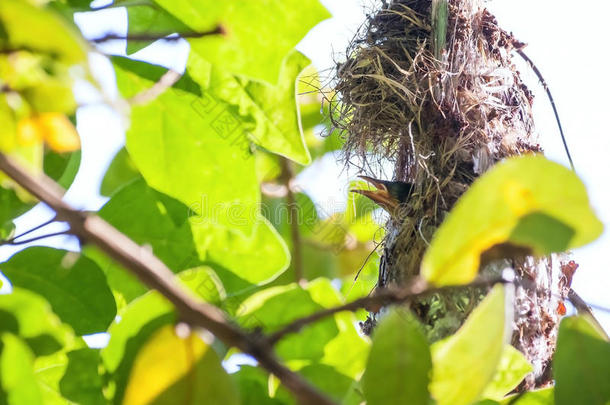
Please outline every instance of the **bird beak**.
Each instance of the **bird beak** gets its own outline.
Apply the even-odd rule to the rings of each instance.
[[[372,185],[377,189],[374,190],[352,189],[349,191],[363,195],[367,197],[379,205],[387,211],[391,212],[398,206],[398,202],[390,195],[387,188],[383,183],[378,180],[368,176],[358,176]]]

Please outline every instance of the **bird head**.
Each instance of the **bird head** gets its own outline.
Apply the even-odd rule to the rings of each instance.
[[[399,206],[407,201],[413,190],[413,184],[400,181],[389,181],[376,179],[368,176],[358,176],[375,187],[375,190],[355,189],[349,190],[351,191],[366,196],[377,204],[391,214],[395,214]]]

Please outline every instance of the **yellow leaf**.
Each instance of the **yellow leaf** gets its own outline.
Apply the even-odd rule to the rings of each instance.
[[[17,140],[20,146],[31,146],[44,140],[47,145],[53,150],[60,153],[72,152],[80,149],[80,139],[74,126],[64,114],[53,112],[49,113],[44,113],[21,119],[18,124],[17,133]]]
[[[37,117],[28,117],[19,121],[17,127],[17,141],[19,145],[24,146],[31,146],[42,141],[43,137],[41,129],[38,123]]]
[[[53,150],[60,153],[72,152],[80,149],[80,139],[75,127],[67,117],[66,115],[58,113],[43,113],[39,115],[39,124],[42,130],[44,140],[49,147]]]
[[[186,405],[203,403],[210,404],[238,404],[238,400],[231,380],[222,367],[219,359],[213,349],[194,333],[184,338],[177,336],[173,325],[168,325],[158,330],[142,347],[137,355],[132,368],[123,400],[123,405],[141,405],[182,404]]]
[[[602,233],[603,227],[590,206],[585,186],[573,171],[539,156],[525,156],[510,159],[498,164],[478,179],[460,199],[434,236],[421,264],[421,274],[430,282],[438,286],[447,285],[466,284],[473,280],[478,272],[483,254],[503,245],[540,255],[564,251],[584,245],[594,240]],[[501,257],[510,257],[510,250],[505,249]]]

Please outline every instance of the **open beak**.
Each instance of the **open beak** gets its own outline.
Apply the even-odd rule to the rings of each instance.
[[[363,195],[367,197],[379,205],[387,211],[391,212],[397,207],[398,203],[389,193],[386,186],[378,180],[368,176],[358,176],[372,185],[377,189],[374,190],[352,189],[349,191]]]

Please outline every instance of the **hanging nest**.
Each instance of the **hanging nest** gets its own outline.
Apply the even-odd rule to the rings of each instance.
[[[497,162],[509,156],[541,152],[535,135],[532,114],[533,95],[524,84],[512,61],[514,51],[525,46],[498,26],[496,19],[481,4],[480,0],[396,0],[382,2],[381,7],[370,15],[366,24],[349,46],[346,61],[337,65],[336,73],[335,98],[330,101],[332,122],[345,138],[345,158],[351,164],[356,164],[367,174],[375,177],[381,170],[381,164],[389,162],[394,166],[394,179],[415,184],[414,190],[400,218],[393,217],[388,221],[377,288],[405,284],[418,274],[422,257],[434,232],[457,200],[477,177]],[[554,349],[558,318],[556,311],[558,285],[560,260],[555,258],[492,261],[483,272],[494,273],[507,266],[512,267],[520,278],[526,278],[537,285],[531,289],[518,288],[516,300],[516,326],[513,342],[536,367],[526,387],[541,386],[548,382],[548,364]],[[411,305],[426,327],[431,340],[438,340],[456,331],[469,313],[481,300],[487,291],[470,289],[458,294],[433,297]],[[363,327],[365,333],[375,326],[376,314],[371,314]]]

